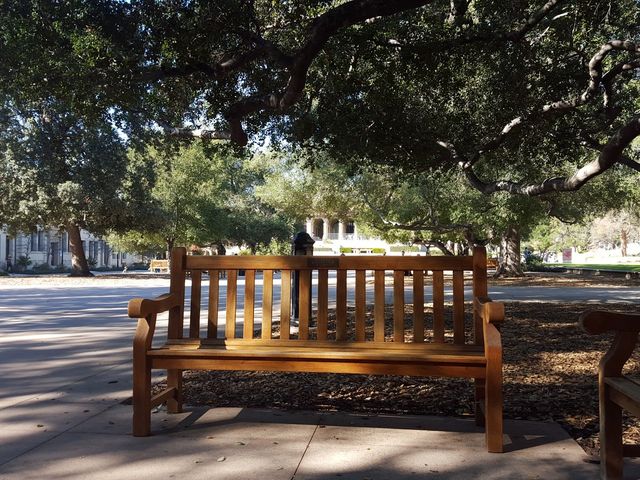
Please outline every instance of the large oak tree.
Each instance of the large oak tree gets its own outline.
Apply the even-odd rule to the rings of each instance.
[[[445,168],[459,170],[474,189],[489,196],[499,192],[539,198],[552,206],[554,193],[574,191],[611,168],[640,169],[631,144],[640,134],[637,72],[640,67],[639,4],[632,0],[611,0],[606,6],[595,0],[502,1],[376,0],[283,2],[112,1],[71,0],[63,2],[5,1],[0,19],[0,91],[4,99],[19,99],[22,104],[55,97],[83,116],[105,116],[133,139],[158,130],[174,136],[227,139],[239,145],[269,135],[275,141],[328,151],[342,162],[380,162],[417,171]]]

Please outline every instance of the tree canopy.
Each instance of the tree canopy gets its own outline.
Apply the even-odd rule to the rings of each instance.
[[[512,208],[512,219],[521,218],[523,197],[541,197],[537,210],[559,215],[559,192],[576,192],[605,172],[614,179],[640,170],[637,142],[639,136],[640,4],[633,0],[612,0],[605,5],[597,0],[399,0],[392,2],[376,0],[281,2],[258,0],[248,2],[77,0],[50,2],[13,0],[3,3],[0,21],[0,97],[7,121],[19,122],[47,102],[59,102],[76,117],[115,126],[131,145],[159,138],[159,134],[185,138],[222,139],[240,147],[269,138],[273,145],[292,150],[305,150],[311,164],[320,151],[346,166],[349,176],[372,164],[383,164],[412,179],[463,179],[470,188]],[[502,194],[516,195],[509,201]]]
[[[175,135],[230,139],[240,145],[264,135],[298,144],[330,146],[343,160],[378,161],[421,169],[446,166],[461,169],[470,184],[483,193],[502,191],[532,195],[579,189],[587,181],[618,163],[640,170],[640,166],[624,151],[640,133],[640,120],[637,116],[639,5],[634,0],[614,0],[605,7],[595,0],[504,1],[376,0],[284,2],[144,2],[70,0],[62,2],[20,1],[5,2],[2,8],[0,70],[3,98],[20,111],[52,96],[85,116],[104,116],[132,136],[157,129]]]

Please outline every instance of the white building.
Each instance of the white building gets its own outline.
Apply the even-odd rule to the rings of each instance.
[[[4,227],[0,232],[0,269],[7,270],[8,264],[14,272],[22,260],[27,259],[32,263],[26,268],[31,269],[38,266],[47,265],[53,269],[63,266],[71,269],[71,254],[69,248],[68,235],[55,229],[40,229],[29,234],[10,235]],[[81,230],[81,237],[86,257],[89,261],[92,268],[111,267],[122,267],[126,264],[136,263],[142,260],[140,256],[113,251],[105,241],[85,230]]]
[[[319,218],[310,218],[306,220],[305,230],[316,242],[314,245],[314,251],[318,254],[324,254],[331,253],[335,254],[346,253],[382,253],[399,252],[403,249],[410,250],[413,248],[405,245],[397,245],[393,246],[384,240],[359,234],[357,226],[353,220],[335,219],[324,217]],[[422,247],[419,251],[425,251]]]

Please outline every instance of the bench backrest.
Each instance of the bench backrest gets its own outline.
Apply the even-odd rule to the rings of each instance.
[[[171,276],[171,292],[184,300],[186,275],[191,277],[191,286],[188,337],[212,343],[231,340],[263,344],[289,342],[373,342],[377,344],[433,341],[437,343],[482,344],[482,325],[480,317],[474,312],[472,321],[465,323],[465,272],[469,272],[473,280],[472,296],[487,296],[487,272],[486,253],[484,247],[476,247],[471,256],[187,256],[185,248],[175,248],[172,253]],[[412,278],[413,335],[405,338],[405,278]],[[181,340],[184,336],[184,308],[170,312],[168,338]],[[299,315],[297,332],[291,334],[291,283],[296,274],[299,278]],[[207,304],[206,329],[201,324],[202,300]],[[203,273],[208,273],[208,292],[203,300]],[[385,326],[385,304],[394,308]],[[373,312],[373,328],[366,328],[366,317]],[[272,334],[272,326],[279,321],[280,335]],[[239,309],[242,316],[242,329],[236,328]],[[432,304],[432,311],[426,315],[424,306]],[[392,302],[385,302],[386,293],[392,294]],[[431,301],[426,303],[425,290],[431,294]],[[225,322],[224,335],[217,328]],[[413,277],[406,277],[405,271],[413,271]],[[261,325],[256,321],[256,311],[261,319]],[[473,299],[467,294],[467,303]],[[354,307],[351,313],[348,304]]]

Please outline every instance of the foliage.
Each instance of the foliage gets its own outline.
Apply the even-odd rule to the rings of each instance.
[[[257,255],[291,255],[291,244],[289,241],[273,239],[266,245],[260,245],[256,250]]]
[[[31,258],[27,255],[23,255],[18,257],[16,261],[16,265],[17,267],[26,268],[32,264],[32,262]]]

